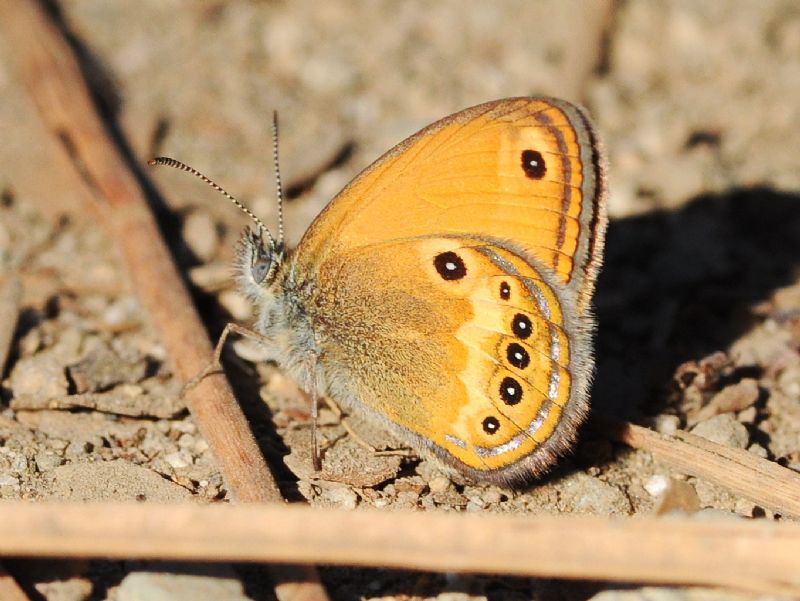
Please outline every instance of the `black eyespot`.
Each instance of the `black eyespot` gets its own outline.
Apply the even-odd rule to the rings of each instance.
[[[517,337],[523,340],[529,338],[532,333],[532,324],[530,319],[524,314],[519,313],[514,316],[512,323],[512,330]]]
[[[518,404],[522,397],[522,388],[518,381],[511,377],[505,377],[500,384],[500,395],[505,404],[512,406]]]
[[[494,417],[491,416],[484,419],[482,423],[483,430],[488,434],[492,435],[496,433],[499,429],[500,425],[498,420]]]
[[[500,295],[501,299],[506,300],[510,298],[511,289],[509,284],[504,280],[500,285]]]
[[[463,259],[455,252],[449,251],[437,255],[434,259],[434,266],[441,277],[445,280],[456,280],[461,279],[466,276],[467,271]]]
[[[507,348],[507,358],[510,364],[519,369],[524,369],[530,364],[530,357],[526,349],[518,343],[510,343]]]
[[[537,180],[543,178],[546,172],[546,165],[543,156],[539,151],[529,149],[522,151],[521,160],[522,168],[527,177]]]

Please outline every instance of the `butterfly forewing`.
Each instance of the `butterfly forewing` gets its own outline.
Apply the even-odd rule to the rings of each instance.
[[[356,178],[314,223],[301,244],[309,260],[321,261],[327,253],[379,242],[436,233],[458,235],[488,235],[512,241],[529,252],[554,273],[556,280],[576,290],[581,312],[591,296],[605,226],[602,159],[585,113],[567,102],[553,99],[515,98],[470,108],[436,123],[394,148]]]

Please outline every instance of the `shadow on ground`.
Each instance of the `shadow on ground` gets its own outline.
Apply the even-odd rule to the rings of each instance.
[[[783,193],[764,188],[738,189],[726,194],[696,198],[675,212],[661,211],[610,222],[605,263],[597,285],[596,308],[599,326],[596,350],[597,370],[592,406],[600,412],[623,417],[656,413],[662,404],[672,374],[680,363],[726,348],[758,320],[752,308],[759,302],[768,299],[773,291],[796,280],[800,263],[800,195]]]

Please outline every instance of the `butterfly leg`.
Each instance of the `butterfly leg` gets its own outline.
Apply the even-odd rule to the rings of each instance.
[[[343,411],[335,401],[326,395],[327,396],[322,397],[326,404],[331,410],[339,421],[340,425],[344,428],[348,435],[360,445],[373,453],[378,453],[377,449],[370,444],[358,435],[349,424]]]
[[[391,456],[395,455],[402,456],[410,456],[412,453],[410,449],[401,449],[379,450],[369,443],[356,432],[349,423],[347,416],[335,401],[325,394],[322,399],[335,415],[340,424],[351,438],[358,444],[376,456]]]
[[[309,353],[306,357],[308,380],[306,388],[311,399],[311,425],[312,461],[314,470],[318,472],[322,469],[320,448],[319,444],[318,435],[319,399],[316,372],[316,355]]]
[[[199,384],[204,378],[213,373],[222,371],[221,356],[227,338],[232,333],[260,342],[264,342],[266,340],[264,336],[243,326],[233,323],[227,323],[216,345],[212,361],[200,372],[188,381],[182,388],[180,392],[179,398],[183,398],[185,394]]]

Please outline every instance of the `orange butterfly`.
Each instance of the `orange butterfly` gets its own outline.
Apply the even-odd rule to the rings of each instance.
[[[506,483],[539,475],[570,447],[588,408],[588,391],[593,367],[591,298],[602,255],[606,222],[604,160],[587,115],[573,104],[553,98],[512,98],[479,105],[436,122],[389,151],[338,194],[314,221],[296,249],[288,252],[263,229],[245,234],[239,259],[239,284],[258,308],[255,329],[270,356],[309,392],[324,391],[345,408],[374,417],[422,451],[428,451],[475,479]]]

